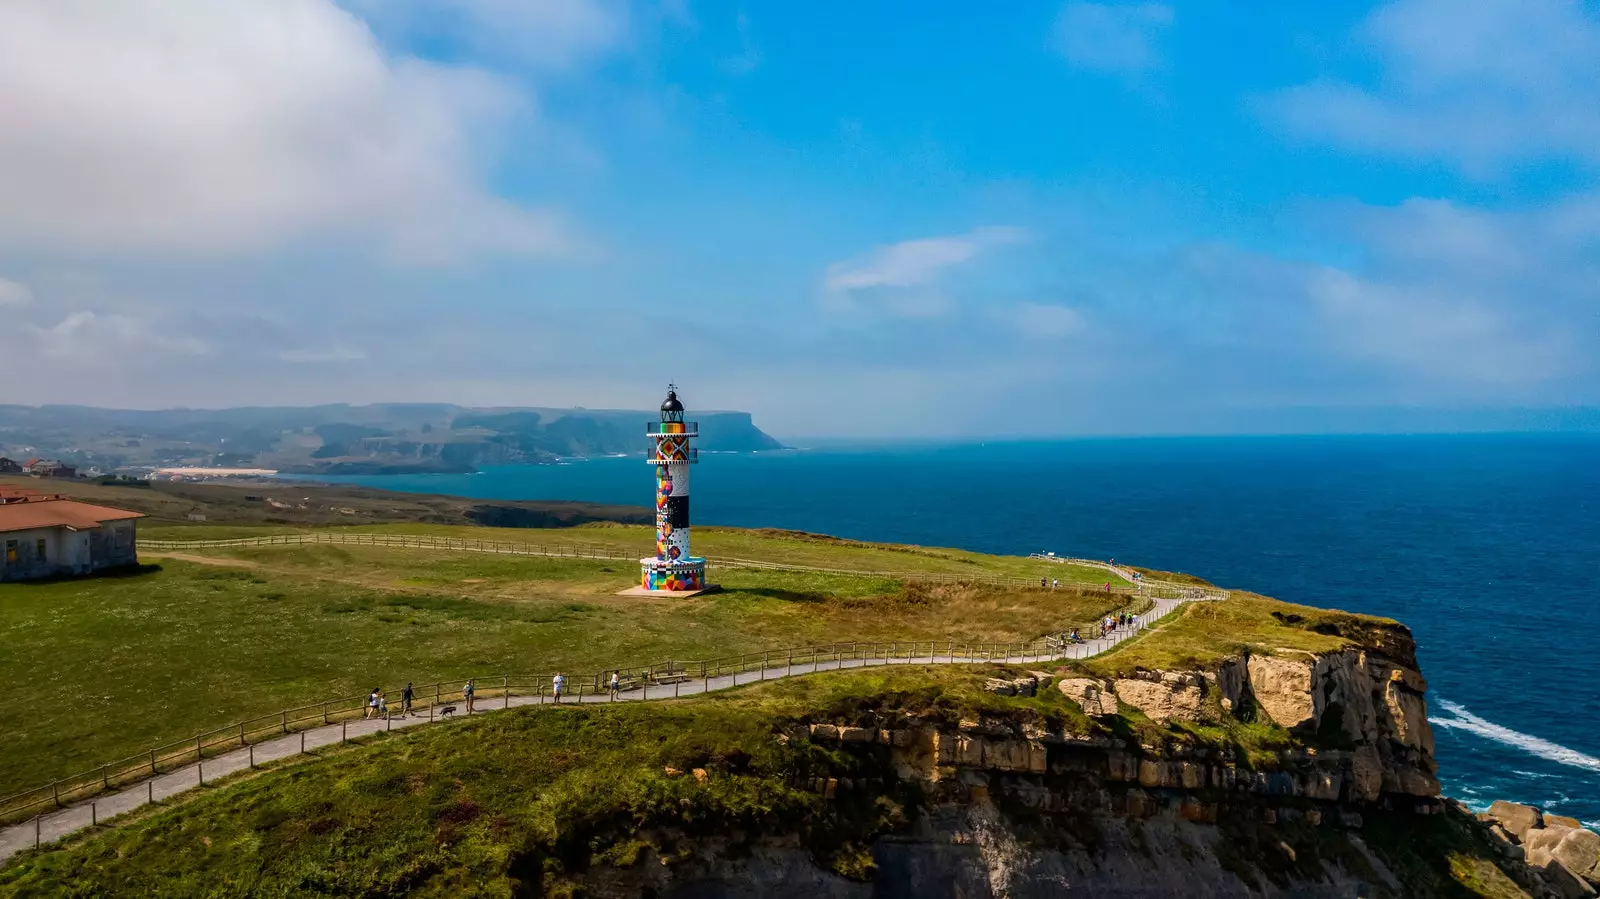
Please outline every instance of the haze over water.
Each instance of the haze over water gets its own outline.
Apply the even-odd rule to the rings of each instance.
[[[1600,549],[1600,435],[1140,439],[868,448],[704,457],[694,476],[695,523],[801,529],[861,539],[943,545],[1011,555],[1043,550],[1195,573],[1221,584],[1297,602],[1398,618],[1412,628],[1419,643],[1445,792],[1479,807],[1497,798],[1529,802],[1600,827],[1600,732],[1593,720],[1600,689],[1600,618],[1593,609]],[[650,500],[650,474],[638,458],[490,469],[479,474],[334,478],[384,488],[505,499],[567,499],[644,505]]]

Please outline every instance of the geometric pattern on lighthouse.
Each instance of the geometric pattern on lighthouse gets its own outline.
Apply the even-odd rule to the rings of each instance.
[[[697,459],[692,443],[698,432],[697,423],[683,421],[683,405],[678,401],[674,388],[669,388],[667,399],[662,405],[660,422],[646,431],[652,442],[650,462],[655,470],[656,485],[655,494],[655,557],[641,559],[641,588],[652,591],[698,591],[706,588],[704,559],[692,556],[690,545],[690,469]]]

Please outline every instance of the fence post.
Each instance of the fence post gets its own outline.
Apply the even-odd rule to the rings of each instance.
[[[324,725],[329,724],[328,715],[328,705],[325,700],[322,704],[322,717]]]
[[[203,752],[202,748],[201,735],[197,735],[196,740],[196,745],[197,761],[203,759]]]
[[[54,803],[57,807],[61,806],[59,795],[59,781],[57,781],[52,783],[52,790]]]
[[[147,782],[147,797],[148,804],[152,805],[154,804],[153,793],[153,779],[148,781]]]
[[[154,749],[150,750],[151,772],[152,776],[155,776],[157,772],[156,753]]]
[[[281,713],[281,732],[287,734],[287,712],[286,710]]]
[[[341,719],[341,744],[347,741],[347,721]]]
[[[91,801],[91,826],[92,828],[97,826],[97,801]]]
[[[242,745],[247,745],[245,734],[245,725],[242,721],[239,726],[239,737]]]
[[[102,774],[103,788],[109,789],[109,765],[102,765]]]
[[[305,753],[305,736],[306,732],[303,730],[299,733],[300,739],[300,753],[303,754]]]
[[[503,676],[503,709],[509,708],[509,676]]]
[[[36,816],[35,821],[36,826],[35,829],[35,849],[39,848],[40,844],[40,824],[42,817],[42,813]]]
[[[254,744],[249,744],[248,748],[249,752],[249,766],[252,770],[255,768],[254,755]]]

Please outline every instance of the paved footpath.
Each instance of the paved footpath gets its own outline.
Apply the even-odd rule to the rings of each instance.
[[[441,719],[420,716],[359,719],[321,726],[262,741],[147,780],[129,788],[112,792],[0,830],[0,865],[24,850],[51,842],[121,815],[261,764],[278,761],[382,731],[409,729]],[[945,664],[1039,664],[1066,659],[1083,659],[1104,653],[1190,600],[1156,599],[1152,609],[1139,617],[1132,627],[1070,647],[1067,653],[988,658],[943,655],[894,658],[828,660],[686,681],[676,684],[638,687],[621,693],[616,701],[604,693],[581,696],[582,704],[622,701],[651,701],[693,696],[757,682],[828,671],[888,665]],[[552,704],[551,696],[510,696],[479,699],[473,715],[489,714],[506,708]],[[577,704],[581,699],[570,694],[562,704]],[[457,702],[456,707],[465,718],[465,704]]]

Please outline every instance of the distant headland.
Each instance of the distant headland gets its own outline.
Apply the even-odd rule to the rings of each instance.
[[[428,403],[390,403],[363,405],[336,404],[304,407],[247,407],[223,409],[120,410],[80,406],[0,406],[0,456],[15,458],[48,457],[75,466],[79,473],[151,472],[161,469],[194,468],[255,469],[287,473],[356,475],[472,472],[485,465],[550,463],[564,458],[644,454],[646,424],[656,417],[655,411],[493,407],[480,408]],[[755,426],[749,412],[697,411],[704,450],[741,452],[780,449],[784,445]]]

